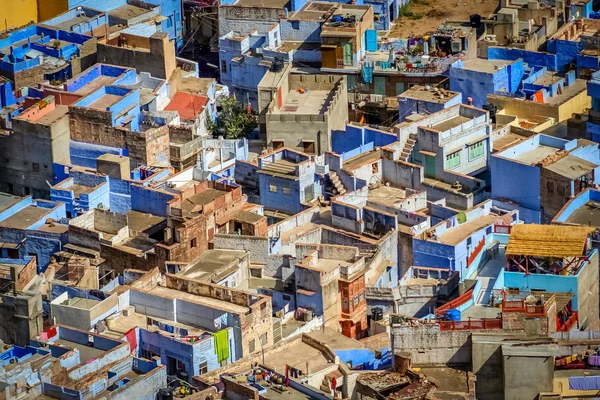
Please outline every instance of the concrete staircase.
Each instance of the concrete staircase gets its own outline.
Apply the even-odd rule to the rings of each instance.
[[[345,194],[347,190],[345,188],[336,172],[330,170],[329,175],[330,179],[333,189],[335,189],[334,195],[340,195]]]
[[[416,143],[417,135],[415,134],[410,134],[410,135],[406,142],[399,158],[400,161],[404,162],[408,162],[409,159],[411,155],[413,149]]]

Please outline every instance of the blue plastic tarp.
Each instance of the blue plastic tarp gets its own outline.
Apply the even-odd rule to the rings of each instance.
[[[600,390],[600,376],[584,376],[580,377],[569,377],[569,390]]]

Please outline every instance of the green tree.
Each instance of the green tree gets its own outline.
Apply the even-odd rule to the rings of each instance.
[[[235,97],[231,96],[229,97],[221,97],[217,102],[221,110],[217,116],[216,123],[209,119],[208,128],[212,133],[214,137],[222,136],[227,139],[237,139],[246,136],[258,126],[258,117],[255,111],[248,113],[247,109],[238,103]]]

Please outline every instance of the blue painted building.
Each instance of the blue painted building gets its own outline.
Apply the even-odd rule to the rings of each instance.
[[[556,216],[551,223],[558,224],[593,227],[596,229],[592,236],[592,243],[594,248],[600,248],[600,220],[596,211],[596,206],[600,201],[600,191],[596,189],[586,189],[578,195],[570,200]]]
[[[374,26],[376,30],[388,30],[392,27],[391,23],[399,17],[399,9],[409,2],[405,0],[363,0],[362,4],[370,6],[373,8],[374,18]]]
[[[150,195],[155,191],[143,189],[149,187],[151,183],[162,180],[171,174],[171,169],[145,166],[141,166],[131,171],[128,176],[122,176],[101,167],[96,173],[79,167],[89,168],[88,164],[62,165],[54,165],[56,175],[60,183],[51,188],[51,198],[55,201],[61,201],[65,203],[68,218],[75,217],[95,208],[101,208],[124,214],[133,209],[139,211],[144,212],[151,209],[156,211],[161,210],[160,215],[166,215],[166,201],[171,200],[175,195],[171,195],[163,198]],[[86,147],[84,143],[78,143],[78,150],[85,149],[87,154],[95,150],[92,145]],[[93,153],[101,159],[112,153],[99,151]],[[96,168],[95,159],[93,168]]]
[[[453,215],[434,226],[426,232],[423,239],[413,238],[414,265],[425,267],[445,269],[459,272],[461,281],[470,278],[477,270],[485,253],[484,248],[492,241],[496,225],[509,225],[518,222],[519,214],[515,211],[499,211],[496,207],[492,210],[493,202],[489,200],[474,208],[463,212],[452,211]]]
[[[578,323],[577,330],[594,330],[598,328],[598,293],[595,289],[598,276],[598,250],[592,248],[590,235],[594,228],[569,226],[520,224],[513,226],[506,250],[507,266],[501,272],[496,282],[495,287],[525,291],[538,291],[552,293],[568,293],[573,296],[568,304],[567,311],[576,311]]]
[[[32,25],[10,33],[0,40],[0,74],[12,80],[17,88],[31,85],[32,79],[36,83],[46,80],[65,80],[72,77],[73,73],[79,73],[81,65],[77,62],[77,69],[73,71],[70,60],[74,58],[81,58],[90,55],[82,52],[82,47],[92,38],[77,33],[35,25]]]
[[[600,71],[596,71],[587,83],[587,94],[591,97],[592,103],[590,110],[588,112],[587,132],[591,139],[596,142],[600,142]]]
[[[319,177],[316,173],[317,166],[315,161],[309,156],[303,153],[284,148],[258,157],[258,174],[260,197],[260,203],[267,209],[295,214],[307,208],[309,202],[318,198],[322,193],[322,187]]]
[[[475,59],[464,61],[458,61],[451,65],[449,72],[450,80],[450,90],[462,93],[463,101],[466,103],[470,97],[474,106],[481,107],[487,103],[487,95],[502,92],[513,93],[517,91],[521,82],[525,68],[522,60],[506,60],[490,59],[486,60],[480,59]]]
[[[492,189],[492,198],[503,203],[510,209],[518,209],[523,220],[528,223],[539,223],[552,220],[564,205],[568,199],[598,180],[600,157],[597,144],[583,140],[566,140],[539,134],[526,139],[510,147],[492,155],[490,160]],[[513,180],[519,176],[519,185]]]
[[[10,129],[12,125],[11,120],[20,113],[24,109],[17,103],[17,99],[14,94],[12,82],[6,78],[0,76],[0,127],[6,129]]]
[[[119,24],[129,27],[146,21],[138,15],[143,8],[147,8],[158,11],[163,18],[157,19],[156,24],[160,31],[168,33],[170,39],[175,41],[178,48],[183,47],[183,26],[182,3],[178,0],[153,0],[149,2],[140,3],[128,0],[68,0],[66,6],[67,11],[45,22],[53,26],[60,26],[64,29],[69,29],[75,32],[81,31],[87,33],[92,29],[100,29],[107,24],[111,26]]]
[[[67,233],[68,227],[59,222],[66,218],[66,209],[65,204],[51,201],[35,200],[30,196],[24,197],[18,197],[0,193],[0,241],[3,242],[3,247],[11,250],[11,255],[16,254],[17,258],[23,258],[27,256],[36,256],[38,264],[38,272],[43,272],[49,263],[51,255],[60,250],[67,241]],[[9,253],[2,253],[8,257]]]

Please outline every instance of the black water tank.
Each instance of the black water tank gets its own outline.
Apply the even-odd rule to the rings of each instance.
[[[489,113],[490,118],[491,122],[495,124],[496,122],[496,115],[497,109],[496,105],[489,103],[485,104],[484,104],[482,108],[485,110],[487,110]]]
[[[157,400],[173,400],[173,394],[171,389],[169,388],[160,388],[157,394]]]
[[[473,14],[471,15],[470,16],[470,23],[471,27],[476,28],[480,26],[481,24],[481,16],[478,14]]]
[[[383,319],[383,312],[382,308],[378,307],[374,307],[371,312],[372,314],[372,320],[375,321],[379,321]]]
[[[283,58],[279,57],[275,57],[270,68],[271,72],[275,72],[276,73],[282,71],[284,66],[284,62]]]

